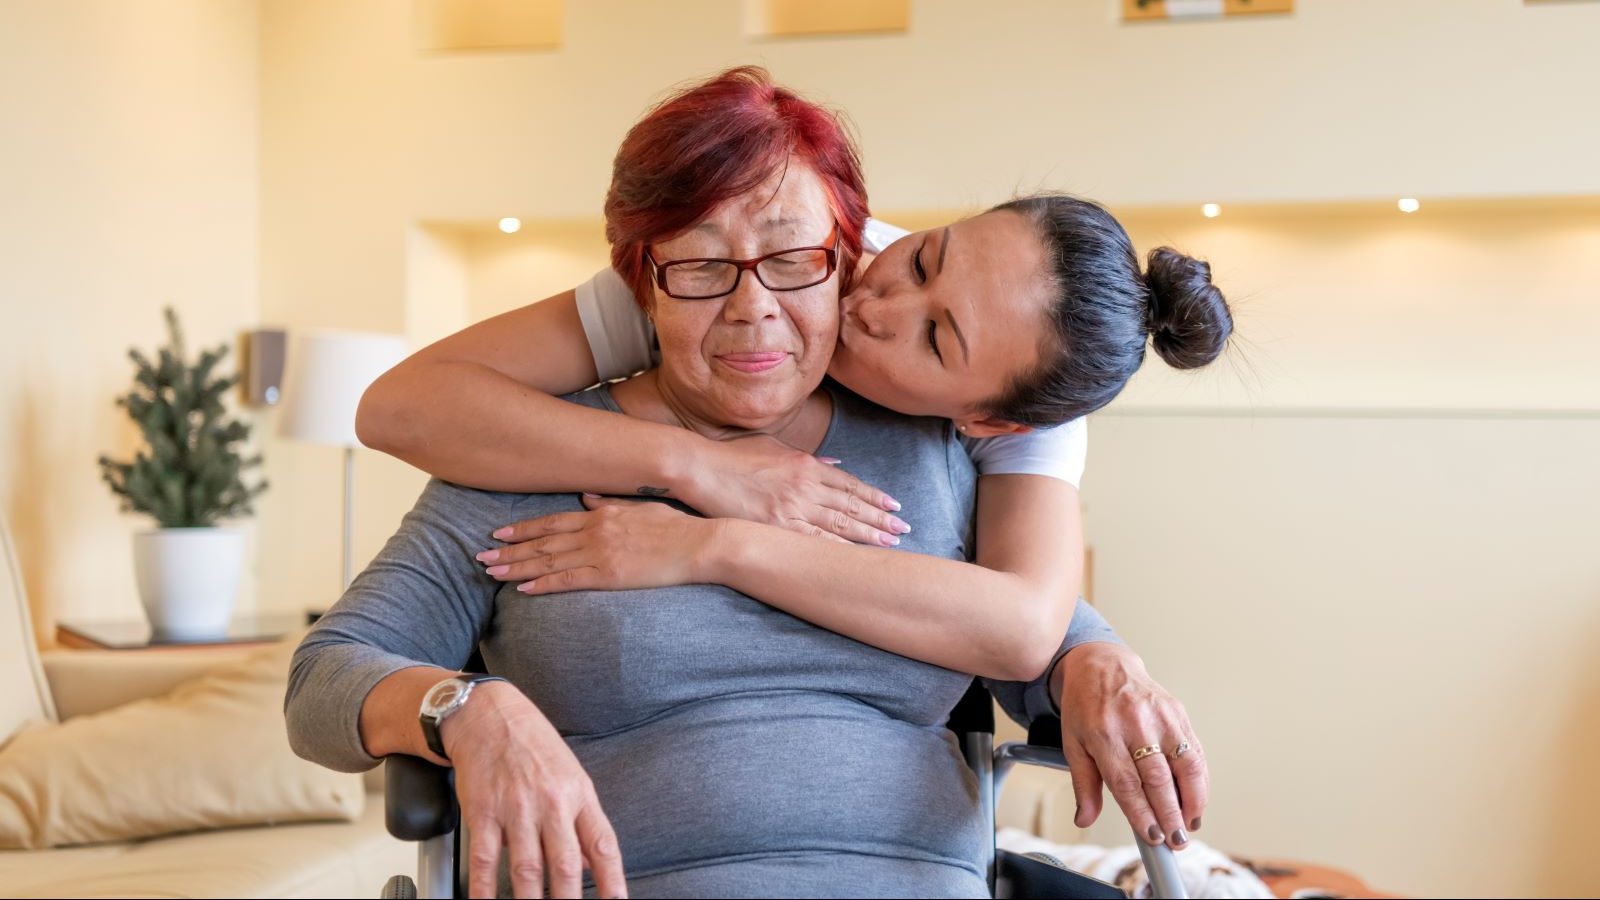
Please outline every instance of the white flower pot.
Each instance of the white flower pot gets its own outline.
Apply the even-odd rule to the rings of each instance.
[[[216,638],[225,635],[231,619],[241,577],[244,541],[241,532],[219,528],[171,528],[137,533],[134,537],[135,572],[140,595],[153,631],[159,636],[181,640]]]

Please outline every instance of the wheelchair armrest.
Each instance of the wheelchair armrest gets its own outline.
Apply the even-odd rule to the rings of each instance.
[[[1061,750],[1063,746],[1062,733],[1062,722],[1058,716],[1040,716],[1031,723],[1028,732],[1028,745],[1033,746],[1051,748]]]
[[[459,814],[454,795],[453,769],[436,765],[419,757],[396,755],[385,758],[385,808],[387,829],[392,836],[404,841],[422,841],[454,832],[459,824]]]
[[[1057,717],[1040,717],[1030,725],[1028,743],[1008,742],[996,749],[993,774],[994,792],[997,797],[1011,767],[1016,764],[1034,765],[1067,771],[1069,766],[1063,754],[1061,724]],[[1186,898],[1187,892],[1178,871],[1172,850],[1165,845],[1150,846],[1135,833],[1135,844],[1138,849],[1155,897],[1164,898]],[[1018,865],[1013,859],[1009,865]]]

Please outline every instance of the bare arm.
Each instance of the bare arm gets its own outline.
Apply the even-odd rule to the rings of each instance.
[[[892,500],[852,476],[768,438],[717,442],[686,430],[562,401],[559,396],[594,384],[598,373],[578,311],[575,291],[569,291],[474,325],[423,349],[378,379],[365,393],[357,414],[357,432],[365,445],[390,454],[444,480],[481,489],[534,493],[592,491],[625,496],[644,494],[677,498],[709,516],[736,516],[802,530],[819,527],[843,539],[876,543],[890,536]],[[851,504],[851,495],[869,501],[864,505]]]
[[[1081,540],[1076,489],[1065,482],[1044,476],[985,476],[979,480],[977,564],[816,539],[796,532],[736,519],[702,520],[660,505],[611,500],[585,500],[594,512],[557,514],[516,524],[507,539],[520,543],[499,551],[512,561],[498,561],[488,574],[504,581],[534,580],[521,588],[531,595],[590,588],[615,589],[702,582],[724,584],[817,625],[901,655],[993,679],[1026,682],[1037,678],[1057,655],[1074,610],[1081,567]]]
[[[723,522],[728,536],[710,556],[710,578],[820,626],[899,654],[981,676],[1024,683],[1038,677],[1055,657],[1072,617],[1081,578],[1081,521],[1076,488],[1048,476],[1000,475],[979,480],[976,563],[807,539],[802,535],[738,521]]]
[[[579,319],[574,291],[568,291],[477,324],[424,348],[378,379],[363,396],[357,415],[357,433],[365,445],[395,456],[444,480],[484,489],[523,492],[601,491],[631,496],[644,486],[663,488],[680,497],[697,445],[713,443],[688,431],[564,402],[558,396],[595,384],[598,374]]]

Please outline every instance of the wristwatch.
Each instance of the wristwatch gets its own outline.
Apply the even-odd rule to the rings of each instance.
[[[465,674],[444,679],[429,689],[422,700],[419,717],[422,730],[429,749],[440,757],[448,759],[439,730],[443,721],[463,707],[478,684],[496,681],[507,681],[503,677],[480,674]]]

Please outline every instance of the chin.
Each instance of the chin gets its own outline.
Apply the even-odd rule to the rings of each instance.
[[[763,430],[793,412],[795,408],[805,401],[803,397],[786,400],[767,398],[752,398],[747,395],[735,398],[733,402],[722,404],[722,411],[720,417],[724,426],[748,430]]]

